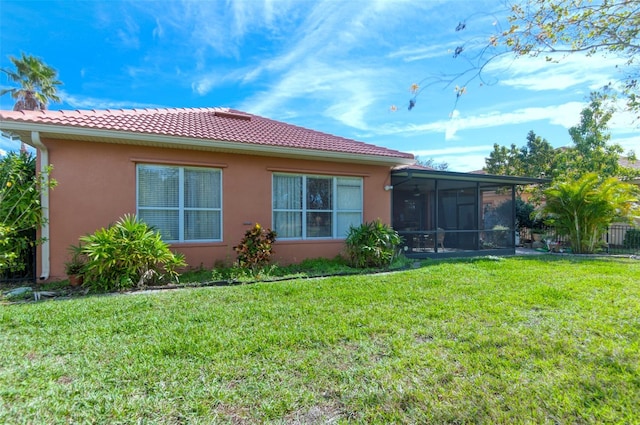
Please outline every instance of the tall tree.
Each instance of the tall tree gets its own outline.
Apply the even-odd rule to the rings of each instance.
[[[491,174],[536,177],[541,177],[549,174],[555,160],[556,155],[556,151],[547,140],[536,135],[534,131],[530,131],[527,135],[527,144],[519,148],[514,143],[509,148],[494,143],[493,150],[485,160],[484,170]]]
[[[535,134],[534,130],[527,133],[527,144],[520,149],[524,170],[523,175],[533,177],[542,177],[550,175],[556,161],[557,151],[547,140]]]
[[[602,177],[617,177],[625,179],[637,175],[637,171],[620,165],[620,158],[623,153],[623,148],[618,144],[609,144],[611,137],[608,131],[608,125],[613,113],[612,107],[608,105],[606,96],[592,92],[589,105],[582,110],[579,124],[569,129],[569,133],[573,142],[572,146],[562,151],[554,168],[554,177],[566,179],[570,178],[577,179],[586,174],[592,172],[596,173]]]
[[[576,179],[589,172],[596,172],[602,177],[618,177],[623,179],[638,176],[638,170],[620,165],[620,160],[624,149],[618,144],[610,143],[611,136],[608,132],[608,125],[613,113],[612,107],[608,104],[606,96],[598,93],[591,93],[590,102],[582,111],[579,124],[569,129],[569,133],[573,142],[572,146],[554,149],[548,141],[538,136],[532,131],[528,132],[526,145],[520,148],[513,144],[508,148],[494,143],[493,150],[485,161],[485,170],[491,174],[537,177],[543,176],[564,179]],[[630,152],[630,157],[634,158],[634,154]]]
[[[493,149],[488,158],[485,158],[485,165],[484,170],[490,174],[501,175],[522,176],[524,175],[520,152],[518,148],[515,144],[511,144],[510,148],[493,143]]]
[[[47,65],[41,60],[33,56],[22,53],[20,59],[12,56],[9,58],[15,67],[15,70],[3,68],[2,70],[7,76],[10,81],[18,85],[18,87],[8,88],[1,89],[0,95],[9,94],[17,101],[14,106],[14,110],[42,110],[46,109],[49,102],[60,102],[60,98],[57,95],[57,86],[62,84],[57,78],[57,71],[53,68]]]

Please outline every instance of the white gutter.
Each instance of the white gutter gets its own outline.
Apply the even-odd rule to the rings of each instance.
[[[42,263],[40,280],[45,280],[49,278],[50,274],[50,249],[49,236],[50,236],[48,223],[49,221],[49,176],[47,172],[49,165],[48,151],[46,146],[41,142],[40,133],[36,131],[31,131],[31,140],[33,144],[40,152],[40,170],[43,181],[43,185],[41,188],[41,206],[43,217],[43,222],[41,226],[41,238],[43,242],[41,245]]]

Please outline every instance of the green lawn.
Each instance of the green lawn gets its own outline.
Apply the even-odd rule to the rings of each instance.
[[[541,257],[434,262],[414,270],[364,276],[335,277],[82,298],[34,303],[0,305],[0,423],[358,423],[640,423],[640,261],[627,259],[579,259],[545,256]]]

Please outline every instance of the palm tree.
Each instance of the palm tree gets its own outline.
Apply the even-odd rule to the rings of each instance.
[[[597,173],[587,173],[578,180],[557,182],[544,192],[546,196],[546,204],[540,212],[547,215],[546,223],[551,224],[559,234],[568,236],[574,253],[593,253],[600,242],[609,225],[616,220],[629,218],[635,216],[640,212],[638,206],[638,189],[633,185],[612,177],[601,179]]]
[[[57,78],[57,71],[53,68],[47,65],[38,58],[22,53],[21,58],[11,57],[9,58],[15,67],[15,70],[1,69],[12,82],[16,83],[19,87],[3,89],[0,93],[2,95],[9,93],[16,101],[13,110],[45,110],[49,101],[60,102],[60,98],[57,95],[57,86],[62,84]]]

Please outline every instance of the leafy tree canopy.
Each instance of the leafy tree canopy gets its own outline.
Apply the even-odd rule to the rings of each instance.
[[[554,178],[578,178],[593,171],[602,177],[619,177],[623,179],[627,179],[638,174],[635,169],[623,167],[620,163],[620,159],[624,152],[620,144],[610,144],[611,135],[608,131],[608,124],[613,114],[613,108],[607,103],[607,97],[597,93],[592,93],[589,105],[582,110],[579,124],[569,129],[570,134],[573,144],[572,148],[562,150],[558,155],[553,174]],[[631,152],[629,156],[634,159],[635,154]]]
[[[485,165],[484,170],[491,174],[536,177],[543,177],[549,175],[556,154],[555,150],[548,141],[535,134],[535,131],[530,131],[527,136],[527,141],[525,145],[519,148],[514,143],[508,148],[494,143],[493,150],[485,161]]]
[[[449,169],[449,165],[447,162],[441,161],[443,162],[438,162],[433,158],[431,158],[424,160],[418,156],[416,156],[416,164],[419,165],[432,168],[436,170],[443,171],[448,171]]]
[[[556,179],[577,179],[592,171],[603,177],[618,177],[625,180],[638,175],[638,170],[620,165],[620,159],[624,152],[620,144],[610,143],[611,136],[608,132],[608,123],[614,111],[603,94],[593,93],[590,98],[590,103],[581,111],[580,122],[568,130],[573,143],[570,147],[554,149],[549,142],[536,135],[533,131],[528,132],[526,145],[519,148],[513,143],[509,148],[494,143],[493,150],[485,161],[485,170],[491,174],[537,177],[550,177]],[[635,154],[631,151],[628,155],[631,160],[635,160]]]

